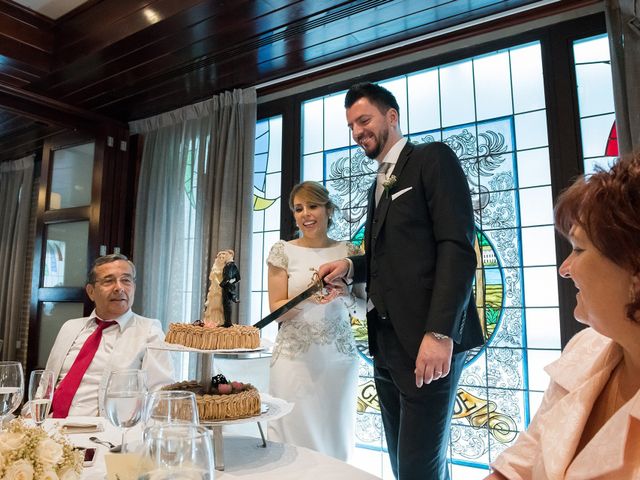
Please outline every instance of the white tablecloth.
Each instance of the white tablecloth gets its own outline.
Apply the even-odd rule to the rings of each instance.
[[[225,472],[216,472],[216,479],[230,480],[234,479],[251,480],[322,480],[326,479],[337,480],[373,480],[379,478],[341,461],[309,449],[275,442],[267,442],[267,447],[262,449],[260,439],[248,437],[225,437]]]
[[[216,471],[216,480],[231,480],[235,479],[250,480],[321,480],[325,479],[340,480],[375,480],[377,477],[336,459],[306,448],[274,442],[267,442],[267,448],[261,448],[261,439],[250,437],[229,436],[224,435],[224,457],[225,471]],[[101,422],[104,427],[104,432],[84,434],[69,434],[69,439],[74,445],[84,447],[97,447],[97,457],[93,467],[85,467],[81,480],[105,480],[106,474],[104,456],[108,449],[90,441],[88,437],[95,436],[101,439],[108,440],[115,444],[120,444],[120,432],[105,419],[93,417],[76,417],[65,420],[56,420],[62,424],[66,421],[81,422]],[[135,441],[136,434],[135,429],[127,437]],[[46,427],[50,425],[53,420],[47,420]]]
[[[95,462],[93,466],[84,468],[81,480],[104,480],[106,477],[106,467],[104,459],[104,455],[110,452],[108,448],[93,442],[89,438],[93,436],[109,441],[116,445],[120,445],[122,436],[120,430],[110,424],[107,419],[99,417],[70,417],[66,419],[47,419],[44,424],[44,429],[49,430],[56,425],[60,427],[67,423],[82,423],[93,424],[97,423],[101,424],[104,431],[89,433],[66,433],[68,439],[74,446],[86,448],[97,448]],[[136,438],[141,438],[141,426],[136,426],[128,433],[127,438],[133,440]]]

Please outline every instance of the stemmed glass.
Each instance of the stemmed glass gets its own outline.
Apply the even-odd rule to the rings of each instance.
[[[24,390],[24,379],[22,366],[20,362],[10,361],[1,361],[0,366],[0,423],[4,423],[5,418],[16,410],[22,401]]]
[[[30,375],[28,398],[31,417],[36,425],[41,425],[47,418],[52,400],[55,387],[55,383],[54,372],[50,370],[33,370]]]
[[[122,370],[110,372],[106,387],[104,401],[104,407],[107,418],[113,425],[122,429],[122,443],[121,451],[126,452],[126,434],[128,430],[139,422],[142,416],[145,398],[147,391],[145,373],[140,370]]]
[[[187,424],[167,424],[165,425],[158,425],[145,429],[145,435],[144,446],[140,463],[139,480],[214,480],[214,460],[211,433],[205,427]]]
[[[195,394],[188,391],[165,391],[159,390],[149,394],[145,411],[145,426],[148,427],[159,425],[180,423],[183,424],[199,424],[199,418]]]

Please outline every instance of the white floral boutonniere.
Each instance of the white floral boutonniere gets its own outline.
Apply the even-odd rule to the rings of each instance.
[[[390,190],[393,188],[397,181],[397,177],[395,175],[391,175],[388,179],[383,182],[383,186],[385,194],[388,196]]]

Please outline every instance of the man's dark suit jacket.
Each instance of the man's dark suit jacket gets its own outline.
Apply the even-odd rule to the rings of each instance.
[[[374,199],[375,181],[369,193],[369,206],[365,229],[365,256],[350,257],[354,264],[354,282],[366,281],[368,295],[376,308],[368,313],[369,350],[373,356],[376,352],[376,326],[379,316],[389,318],[400,341],[409,356],[415,359],[425,332],[437,332],[451,337],[454,342],[454,353],[465,351],[483,344],[483,336],[472,292],[472,284],[476,267],[474,219],[467,180],[455,154],[448,146],[439,142],[415,145],[408,142],[402,150],[392,174],[398,181],[384,193],[376,209]]]

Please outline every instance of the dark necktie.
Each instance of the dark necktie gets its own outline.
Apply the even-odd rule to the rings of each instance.
[[[384,183],[387,179],[386,174],[392,165],[392,163],[388,162],[384,162],[379,165],[377,172],[376,180],[375,201],[375,205],[377,206],[384,190]]]
[[[96,318],[97,328],[85,341],[71,367],[63,380],[55,391],[52,402],[52,416],[55,418],[67,418],[72,401],[87,369],[94,357],[100,344],[103,332],[103,330],[117,323],[116,321],[103,321]]]

